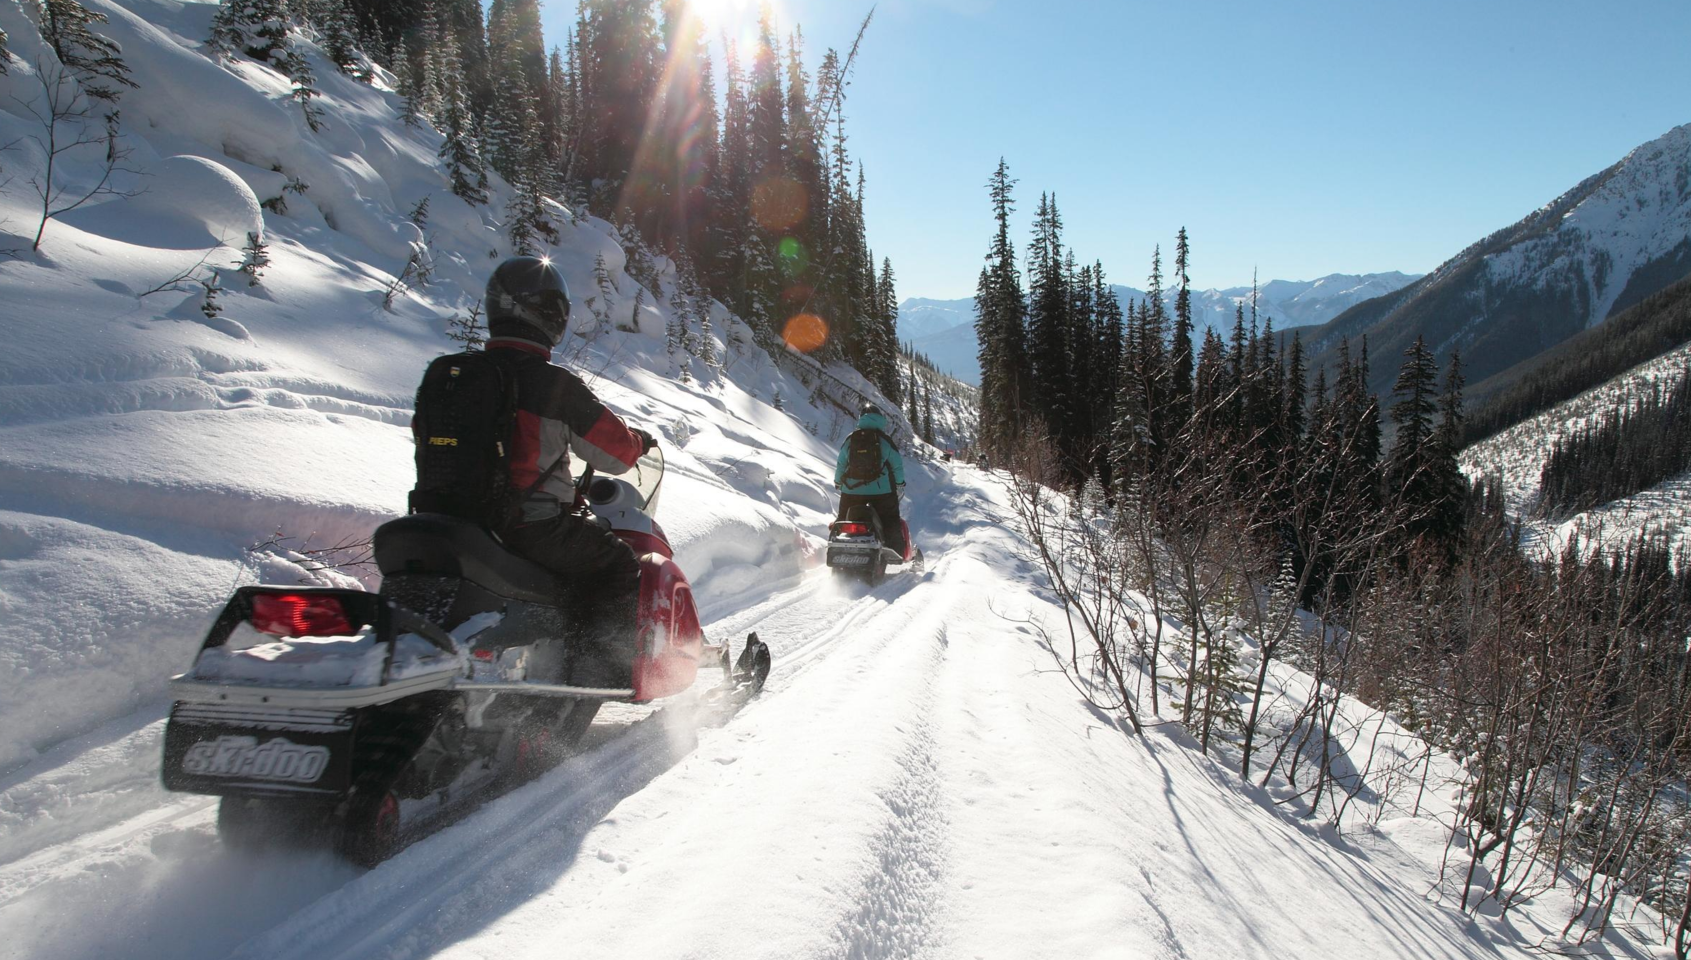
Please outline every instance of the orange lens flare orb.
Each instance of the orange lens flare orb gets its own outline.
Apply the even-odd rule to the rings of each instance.
[[[783,338],[788,346],[803,353],[810,353],[821,347],[827,342],[829,331],[827,322],[815,314],[801,313],[794,316],[788,320],[783,330]]]
[[[803,221],[808,214],[808,196],[803,187],[790,178],[776,176],[759,181],[753,188],[751,207],[753,217],[760,226],[766,230],[779,233],[789,230]]]

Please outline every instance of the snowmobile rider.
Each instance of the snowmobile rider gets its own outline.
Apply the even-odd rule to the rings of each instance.
[[[575,494],[569,460],[571,452],[598,472],[622,474],[657,443],[648,432],[631,428],[602,404],[578,376],[548,360],[565,333],[571,305],[564,278],[549,261],[521,255],[504,261],[493,273],[486,286],[487,355],[502,359],[516,386],[517,410],[508,450],[511,496],[520,499],[499,535],[507,549],[556,573],[566,593],[566,607],[583,626],[575,647],[579,652],[568,681],[580,687],[628,688],[632,685],[640,572],[634,553],[618,536],[574,510]]]
[[[862,505],[871,507],[880,518],[885,546],[903,555],[906,551],[905,535],[899,512],[899,502],[905,483],[904,468],[901,455],[886,432],[888,424],[885,415],[872,403],[864,403],[856,430],[848,436],[838,455],[835,484],[841,495],[837,519],[845,519],[852,508]]]

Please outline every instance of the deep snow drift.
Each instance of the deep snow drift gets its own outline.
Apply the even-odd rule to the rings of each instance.
[[[832,506],[831,469],[847,418],[815,392],[804,364],[775,364],[719,306],[711,309],[715,368],[664,349],[673,276],[660,262],[658,288],[639,293],[609,224],[565,219],[555,256],[583,304],[562,354],[618,412],[660,434],[670,464],[661,513],[713,639],[759,631],[776,656],[769,688],[736,716],[713,713],[688,696],[654,707],[607,708],[580,755],[364,873],[321,854],[236,855],[220,847],[208,798],[164,793],[157,782],[166,677],[184,668],[214,609],[238,582],[350,581],[361,568],[323,569],[403,504],[412,473],[407,411],[417,378],[505,248],[492,208],[468,208],[447,192],[431,130],[401,126],[392,92],[350,82],[316,60],[328,126],[312,134],[274,75],[251,64],[218,66],[200,53],[212,7],[164,0],[95,0],[142,86],[124,98],[124,129],[144,191],[49,223],[42,251],[0,261],[0,639],[0,957],[556,956],[731,957],[1515,957],[1546,934],[1521,913],[1503,923],[1458,916],[1434,876],[1439,831],[1382,798],[1358,805],[1380,824],[1338,836],[1308,827],[1161,726],[1140,741],[1080,702],[1039,638],[1062,621],[1008,522],[1001,477],[912,461],[908,516],[930,564],[875,588],[836,585],[814,560]],[[23,183],[41,160],[26,147],[0,161],[19,181],[0,195],[0,247],[28,246],[35,222]],[[0,0],[15,59],[0,94],[29,99],[41,50],[16,0]],[[223,269],[223,313],[207,318],[197,282],[141,296],[204,258]],[[273,261],[256,287],[229,266],[259,215]],[[385,296],[413,255],[433,263],[431,282]],[[0,144],[28,133],[29,123],[0,95]],[[612,277],[608,294],[590,276],[602,256]],[[422,227],[407,216],[427,196],[431,212]]]

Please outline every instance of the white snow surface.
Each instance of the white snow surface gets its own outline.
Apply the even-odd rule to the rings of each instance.
[[[1042,637],[1064,623],[1009,519],[1002,479],[911,450],[906,514],[929,563],[874,588],[839,585],[816,566],[818,540],[833,512],[832,465],[849,420],[746,343],[746,328],[716,305],[711,316],[723,370],[666,354],[662,337],[674,275],[666,261],[642,301],[609,224],[557,211],[563,238],[551,252],[581,300],[599,255],[613,275],[602,330],[585,308],[560,353],[620,415],[659,434],[669,464],[661,516],[713,639],[759,632],[775,655],[769,687],[741,711],[725,714],[690,693],[655,706],[608,706],[575,756],[533,782],[487,802],[367,872],[320,853],[234,853],[216,840],[214,799],[163,792],[158,775],[169,676],[187,669],[212,617],[239,583],[375,585],[368,570],[331,564],[403,505],[412,476],[409,401],[427,359],[450,350],[447,320],[468,310],[490,265],[509,252],[496,223],[506,188],[487,209],[465,206],[446,191],[432,130],[401,126],[390,89],[347,81],[312,52],[328,126],[310,133],[277,76],[252,64],[215,64],[200,51],[213,7],[170,0],[85,0],[107,16],[141,87],[124,95],[124,130],[141,170],[162,171],[179,201],[111,200],[49,224],[40,254],[27,252],[35,226],[28,192],[0,192],[0,260],[0,746],[0,958],[403,957],[1237,957],[1522,958],[1560,924],[1563,903],[1463,916],[1437,870],[1456,772],[1438,770],[1414,817],[1398,794],[1362,796],[1344,834],[1300,820],[1295,799],[1245,784],[1168,724],[1130,737],[1119,718],[1090,709],[1055,666]],[[41,47],[17,0],[0,0],[14,58],[0,85],[0,144],[30,131],[8,96],[30,97]],[[175,246],[197,231],[226,242],[206,262],[223,268],[223,315],[204,318],[197,284],[139,297],[207,252]],[[230,268],[253,200],[283,197],[289,212],[260,214],[273,262],[256,287]],[[427,238],[435,275],[383,307],[383,290]],[[1374,749],[1419,756],[1413,740],[1378,716],[1353,708]],[[41,161],[26,148],[3,159],[23,184]],[[1618,940],[1596,946],[1598,955],[1665,956]],[[425,196],[432,200],[426,229],[404,216]],[[1294,697],[1302,676],[1281,668],[1274,683]],[[66,172],[86,179],[93,161],[79,156]]]

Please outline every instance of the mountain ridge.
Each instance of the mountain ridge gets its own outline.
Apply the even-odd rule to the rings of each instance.
[[[1258,314],[1272,318],[1280,329],[1324,323],[1358,303],[1393,292],[1416,281],[1421,275],[1390,271],[1365,274],[1332,273],[1309,281],[1271,280],[1257,286]],[[910,296],[899,305],[899,336],[941,368],[967,383],[979,385],[978,348],[972,327],[974,317],[972,297],[948,300]],[[1253,287],[1240,285],[1191,291],[1195,326],[1230,331],[1237,306],[1249,307]],[[1147,298],[1146,291],[1125,285],[1111,284],[1125,310],[1130,302]],[[1173,313],[1175,290],[1164,290],[1165,309]]]
[[[1587,330],[1691,273],[1691,124],[1684,124],[1632,150],[1614,164],[1590,176],[1520,220],[1469,245],[1432,272],[1398,291],[1358,303],[1326,323],[1309,341],[1315,365],[1332,364],[1342,340],[1367,337],[1374,358],[1369,386],[1383,394],[1389,392],[1400,354],[1417,336],[1424,337],[1442,365],[1459,350],[1470,381],[1483,380]]]

